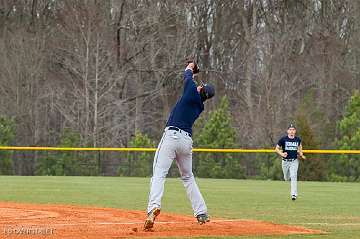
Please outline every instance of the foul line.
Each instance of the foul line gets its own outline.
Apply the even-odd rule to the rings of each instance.
[[[82,223],[77,223],[57,224],[52,224],[50,225],[57,226],[75,226],[92,224],[99,225],[133,225],[144,224],[144,221],[141,221],[137,222],[100,222],[90,223],[86,222]],[[245,221],[250,221],[252,220],[238,219],[231,219],[225,220],[227,219],[223,220],[210,220],[210,223],[236,222],[240,222],[242,221],[247,222]],[[180,222],[178,221],[157,221],[156,224],[177,224]],[[183,221],[180,223],[196,223],[196,220],[192,221]]]
[[[289,223],[292,225],[315,225],[332,226],[360,226],[360,223],[324,223],[318,222],[320,223]]]

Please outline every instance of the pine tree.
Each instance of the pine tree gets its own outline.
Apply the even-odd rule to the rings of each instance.
[[[360,95],[359,91],[355,91],[348,104],[346,108],[345,113],[343,119],[339,121],[337,126],[339,133],[339,138],[336,143],[340,149],[360,149]],[[353,155],[342,155],[338,156],[329,162],[331,171],[330,174],[330,180],[353,181],[360,181],[360,155]]]
[[[305,96],[302,101],[297,110],[295,115],[295,119],[297,127],[297,135],[302,139],[302,143],[303,149],[317,149],[321,147],[320,140],[324,138],[329,133],[324,133],[322,129],[328,125],[326,118],[319,107],[314,103],[315,99],[315,92],[309,91]],[[321,181],[326,179],[327,171],[325,158],[320,155],[309,154],[305,154],[306,158],[305,160],[300,159],[301,161],[299,165],[299,180],[314,180]]]
[[[10,146],[15,138],[15,123],[13,119],[12,118],[4,117],[0,117],[0,145],[5,146]],[[13,164],[10,151],[1,151],[0,154],[1,159],[0,162],[0,174],[3,174],[10,175],[14,173],[13,166]]]
[[[152,167],[154,152],[129,152],[127,158],[127,159],[122,162],[119,168],[119,175],[126,176],[136,176],[141,177],[150,176],[152,172]],[[154,142],[145,134],[139,133],[141,132],[136,132],[135,137],[132,138],[129,143],[129,147],[154,147]]]
[[[231,114],[229,108],[229,103],[225,95],[221,100],[218,108],[215,110],[209,113],[207,121],[203,119],[198,122],[205,122],[204,125],[195,141],[195,146],[202,148],[232,148],[236,147],[236,133],[231,124]],[[244,170],[241,165],[239,159],[235,159],[234,155],[228,154],[216,154],[202,153],[197,155],[196,154],[195,165],[195,173],[200,177],[229,178],[244,178]]]
[[[94,156],[91,152],[69,151],[63,151],[49,152],[45,151],[38,159],[35,174],[38,175],[51,175],[55,176],[78,175],[97,175],[99,169],[91,166],[97,164],[92,162],[92,158],[95,162]],[[67,128],[62,133],[58,147],[79,147],[81,139],[79,133],[71,129]]]
[[[305,160],[301,160],[299,167],[299,180],[305,180],[320,181],[326,179],[326,164],[325,159],[321,158],[318,155],[315,159],[314,155],[306,155],[307,158]],[[310,126],[309,122],[307,118],[304,114],[298,114],[297,117],[296,122],[298,130],[298,134],[302,140],[302,145],[304,149],[315,149],[319,148],[319,143],[313,131]]]

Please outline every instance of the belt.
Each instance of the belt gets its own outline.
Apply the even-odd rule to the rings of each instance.
[[[173,126],[170,126],[166,129],[169,130],[173,130],[178,131],[178,132],[187,134],[189,137],[192,137],[192,134],[177,127]]]
[[[296,160],[296,158],[294,159],[281,159],[284,161],[288,162],[292,162]]]

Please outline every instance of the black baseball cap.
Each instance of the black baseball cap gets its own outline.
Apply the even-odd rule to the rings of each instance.
[[[288,125],[288,129],[292,128],[296,129],[295,125],[291,123]]]
[[[215,89],[213,85],[208,83],[203,85],[204,91],[206,98],[206,100],[212,98],[215,94]]]

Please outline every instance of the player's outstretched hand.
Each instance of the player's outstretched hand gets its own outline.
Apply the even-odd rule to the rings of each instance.
[[[194,63],[192,62],[190,62],[187,66],[185,70],[185,71],[189,69],[192,71],[193,71],[194,67]]]

